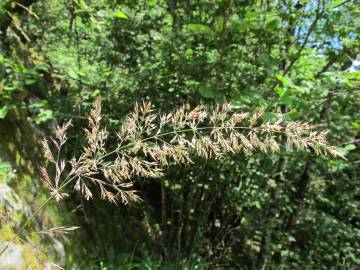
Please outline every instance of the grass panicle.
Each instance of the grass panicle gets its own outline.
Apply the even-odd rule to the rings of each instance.
[[[300,150],[311,149],[317,154],[345,158],[333,147],[328,145],[326,138],[328,131],[315,131],[314,127],[305,122],[279,120],[274,123],[261,120],[264,109],[252,114],[245,112],[234,112],[228,103],[209,111],[203,106],[198,106],[192,110],[188,110],[183,106],[173,112],[166,114],[155,113],[150,102],[144,102],[136,105],[133,111],[116,133],[117,143],[112,149],[107,143],[108,132],[101,122],[101,101],[98,97],[95,108],[90,111],[88,118],[88,126],[85,130],[87,143],[79,157],[66,162],[62,157],[61,149],[67,140],[67,131],[71,125],[70,121],[56,128],[54,137],[51,139],[52,147],[45,138],[42,142],[44,158],[55,168],[54,175],[50,176],[48,171],[45,167],[41,167],[41,179],[57,202],[69,196],[62,188],[71,184],[75,191],[79,192],[88,200],[93,198],[93,186],[98,188],[102,198],[113,203],[120,201],[125,204],[141,200],[133,186],[135,177],[150,178],[157,178],[163,176],[164,167],[170,164],[181,164],[192,163],[192,157],[196,155],[205,159],[218,158],[227,153],[231,154],[240,153],[249,155],[256,151],[265,153],[270,152],[279,152],[284,141],[286,150],[296,149]]]

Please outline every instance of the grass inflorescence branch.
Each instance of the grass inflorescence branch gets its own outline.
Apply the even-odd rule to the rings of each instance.
[[[79,192],[88,200],[93,197],[92,185],[100,190],[101,198],[117,204],[119,200],[125,204],[141,200],[133,188],[134,177],[157,178],[162,176],[164,167],[170,164],[181,164],[192,163],[192,156],[196,155],[205,159],[218,158],[227,153],[234,154],[239,152],[249,155],[256,151],[263,152],[279,152],[283,141],[287,150],[297,149],[302,150],[311,149],[317,154],[344,157],[333,147],[328,145],[326,138],[327,131],[315,131],[313,126],[303,122],[279,120],[273,123],[261,119],[264,109],[252,114],[234,112],[229,104],[218,106],[210,111],[203,106],[198,106],[192,110],[188,110],[183,106],[173,112],[166,114],[155,113],[150,103],[137,104],[132,112],[116,134],[117,145],[110,150],[107,144],[108,131],[101,123],[101,101],[98,97],[95,108],[90,111],[88,118],[88,126],[85,130],[87,143],[79,157],[66,161],[62,157],[61,152],[62,148],[67,141],[67,132],[72,122],[68,122],[56,128],[51,147],[47,139],[42,140],[44,158],[55,167],[54,175],[50,176],[48,171],[45,167],[41,167],[41,179],[57,202],[69,196],[62,188],[71,185],[75,191]]]

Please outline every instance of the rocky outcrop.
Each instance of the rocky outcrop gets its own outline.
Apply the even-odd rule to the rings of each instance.
[[[22,111],[14,110],[4,119],[0,119],[0,163],[6,162],[9,166],[9,173],[4,175],[4,171],[0,176],[0,270],[45,269],[59,269],[56,265],[63,267],[65,264],[65,250],[63,245],[55,235],[51,233],[39,233],[49,229],[56,224],[48,221],[51,216],[45,209],[37,213],[41,203],[38,198],[43,197],[42,192],[36,172],[40,158],[38,156],[39,150],[37,146],[38,136]]]
[[[30,209],[26,206],[19,196],[17,195],[15,191],[6,184],[2,183],[0,183],[0,205],[3,210],[6,210],[7,213],[11,213],[13,214],[17,213],[22,215],[25,217],[30,217],[30,213],[31,213]],[[18,223],[15,225],[19,225],[17,220],[14,221]]]
[[[0,269],[5,270],[22,270],[24,265],[23,251],[22,246],[9,241],[5,241],[5,242],[0,243],[0,250],[2,251],[0,263]]]
[[[7,213],[9,219],[1,222],[0,229],[0,270],[27,269],[54,269],[55,265],[64,266],[66,261],[65,256],[64,245],[51,234],[41,234],[35,233],[45,230],[37,222],[25,230],[21,230],[21,225],[33,216],[30,209],[17,193],[6,184],[2,183],[0,186],[0,208],[3,213]],[[50,253],[55,255],[51,259]]]

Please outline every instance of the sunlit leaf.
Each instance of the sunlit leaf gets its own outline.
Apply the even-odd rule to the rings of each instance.
[[[205,33],[206,32],[210,32],[211,30],[207,25],[201,24],[187,24],[186,27],[187,30],[197,32],[201,32]]]
[[[205,86],[201,87],[200,86],[199,93],[204,97],[210,98],[215,96],[215,95],[214,91],[210,88]]]
[[[0,119],[6,118],[5,117],[7,114],[10,108],[10,106],[8,105],[6,105],[1,108],[0,109]]]
[[[128,16],[122,11],[119,10],[115,12],[114,11],[113,16],[114,18],[123,19],[128,19]]]

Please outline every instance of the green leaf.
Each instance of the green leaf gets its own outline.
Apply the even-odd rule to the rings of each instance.
[[[47,64],[43,63],[38,63],[37,65],[36,63],[35,70],[36,71],[41,71],[48,72],[49,70]]]
[[[255,12],[248,12],[245,14],[245,18],[248,19],[254,19],[258,17],[259,15],[259,13]]]
[[[54,114],[52,110],[46,109],[41,109],[39,114],[36,117],[35,122],[38,124],[42,123],[54,118]]]
[[[10,108],[10,106],[8,105],[6,105],[1,108],[0,109],[0,119],[6,118],[5,117],[7,114]]]
[[[25,82],[26,85],[31,85],[35,83],[37,81],[34,79],[26,79]]]
[[[276,104],[291,105],[293,104],[296,99],[293,97],[291,95],[290,91],[287,89],[281,88],[277,88],[276,90],[279,96],[279,98],[276,102]]]
[[[224,21],[224,17],[222,16],[218,16],[216,19],[215,25],[215,29],[217,32],[221,32],[223,28]]]
[[[345,147],[345,148],[347,151],[351,151],[356,149],[356,145],[352,144],[347,144]]]
[[[34,108],[34,109],[38,108],[42,108],[48,105],[48,102],[46,100],[42,100],[37,102],[36,102],[29,105],[29,108]]]
[[[266,122],[274,122],[278,120],[280,119],[278,118],[280,118],[278,114],[270,112],[266,112],[260,117]]]
[[[280,97],[281,97],[287,93],[287,89],[280,87],[276,88],[275,90],[279,96]]]
[[[357,129],[360,129],[360,121],[354,121],[353,123],[352,121],[352,126]]]
[[[348,153],[348,151],[343,147],[336,147],[336,149],[341,155],[346,156]]]
[[[289,80],[281,75],[280,74],[276,74],[275,77],[281,82],[285,85],[289,83]]]
[[[288,250],[282,250],[281,252],[281,256],[284,257],[288,257],[290,255],[290,251]]]
[[[336,150],[342,154],[344,156],[348,155],[350,151],[354,150],[355,148],[356,150],[356,146],[353,144],[347,144],[346,146],[342,147],[336,147]]]
[[[151,6],[156,6],[157,2],[157,0],[149,0],[150,7]]]
[[[216,219],[214,225],[216,228],[220,228],[221,227],[221,223],[219,219]]]
[[[344,1],[342,0],[336,0],[332,2],[332,6],[335,7],[339,5]]]
[[[281,21],[279,17],[275,16],[271,17],[270,16],[267,20],[266,27],[270,29],[271,30],[276,30],[278,29],[280,24],[281,24]]]
[[[298,111],[294,109],[290,111],[285,114],[284,115],[286,119],[293,120],[299,118],[301,115],[302,114]],[[292,103],[293,100],[290,101],[290,98],[289,101],[290,102]]]
[[[99,89],[97,89],[93,91],[90,95],[91,97],[95,97],[99,95],[101,92]]]
[[[201,24],[187,24],[186,27],[187,30],[197,32],[210,32],[211,30],[207,25]]]
[[[0,176],[4,178],[7,178],[10,172],[11,168],[11,167],[8,163],[4,162],[3,163],[0,159]]]
[[[128,19],[128,16],[122,11],[119,10],[115,12],[111,15],[115,18],[122,19]]]
[[[206,86],[202,86],[201,88],[200,86],[199,92],[202,96],[207,98],[211,98],[215,96],[215,94],[212,89]]]

